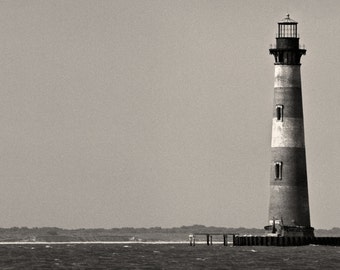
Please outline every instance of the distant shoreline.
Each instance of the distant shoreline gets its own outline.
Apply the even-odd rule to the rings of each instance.
[[[135,228],[127,227],[123,228],[101,229],[63,229],[55,227],[31,228],[24,227],[0,228],[0,243],[12,243],[17,242],[21,244],[28,243],[50,243],[54,242],[59,243],[140,243],[151,243],[155,242],[160,243],[187,243],[189,234],[208,233],[250,235],[264,235],[264,229],[248,228],[239,227],[241,228],[208,227],[201,225],[194,225],[192,226],[185,226],[173,228],[163,228],[159,227],[145,228]],[[315,230],[315,235],[319,237],[340,237],[340,228],[333,228],[329,230]],[[214,236],[216,242],[224,240]],[[199,237],[198,242],[205,240]]]

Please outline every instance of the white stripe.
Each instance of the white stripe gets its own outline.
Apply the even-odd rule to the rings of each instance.
[[[292,147],[303,148],[305,147],[304,134],[304,126],[302,118],[290,118],[284,117],[282,121],[278,121],[275,117],[272,122],[272,138],[271,147]]]
[[[301,87],[300,65],[275,65],[275,74],[274,87]]]

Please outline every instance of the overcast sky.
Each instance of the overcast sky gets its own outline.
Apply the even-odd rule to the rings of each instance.
[[[168,227],[197,224],[217,226],[262,228],[268,221],[271,127],[274,75],[274,58],[268,52],[271,43],[275,43],[277,24],[289,12],[292,19],[297,21],[302,44],[306,44],[307,54],[302,59],[302,85],[305,121],[306,152],[312,226],[316,228],[340,227],[340,120],[339,116],[340,92],[339,64],[340,60],[340,1],[274,1],[270,0],[226,1],[123,0],[107,1],[0,1],[0,121],[1,129],[0,150],[0,227],[23,226],[56,226],[65,228],[114,227]]]

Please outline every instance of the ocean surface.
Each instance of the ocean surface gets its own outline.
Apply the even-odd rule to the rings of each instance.
[[[208,246],[202,244],[192,247],[187,244],[173,243],[162,244],[124,243],[61,243],[57,244],[49,243],[27,243],[5,244],[1,243],[0,248],[0,269],[86,269],[340,269],[340,247],[322,246],[276,247],[226,247],[220,244]]]

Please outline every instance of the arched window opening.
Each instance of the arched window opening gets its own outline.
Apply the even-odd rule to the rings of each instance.
[[[275,172],[275,180],[282,180],[282,162],[275,162],[274,168]]]
[[[276,106],[276,117],[277,121],[283,121],[283,105],[279,105],[281,104],[277,105]]]

